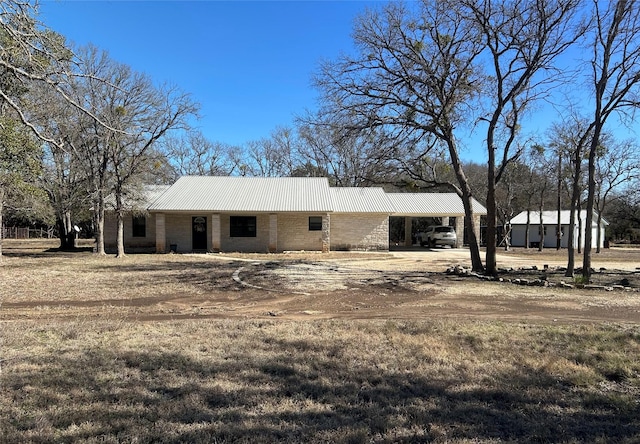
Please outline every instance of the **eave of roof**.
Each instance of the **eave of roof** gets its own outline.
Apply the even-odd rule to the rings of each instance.
[[[395,209],[394,215],[399,216],[433,217],[454,216],[464,216],[465,212],[462,200],[456,193],[386,193]],[[488,210],[476,200],[472,199],[473,210],[475,214],[482,215],[486,215]]]

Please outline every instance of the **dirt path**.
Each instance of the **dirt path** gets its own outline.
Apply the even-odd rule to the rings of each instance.
[[[242,317],[247,318],[315,319],[341,318],[358,319],[392,319],[460,318],[507,321],[546,322],[640,322],[640,274],[636,268],[640,258],[640,250],[609,252],[594,262],[599,271],[597,277],[608,285],[627,284],[626,290],[620,285],[613,291],[544,287],[485,281],[472,277],[462,277],[443,273],[448,267],[469,264],[468,250],[437,249],[433,250],[417,248],[383,254],[230,255],[133,255],[123,260],[97,257],[88,253],[74,255],[9,256],[0,268],[0,277],[5,284],[0,289],[0,320],[33,319],[66,319],[101,317],[143,321],[152,320]],[[513,252],[498,255],[498,267],[533,270],[508,273],[505,277],[565,279],[562,273],[543,272],[545,264],[551,269],[564,263],[564,257],[552,253]]]

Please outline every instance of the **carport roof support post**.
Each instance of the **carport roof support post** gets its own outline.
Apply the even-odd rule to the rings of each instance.
[[[413,245],[412,238],[412,217],[406,215],[405,220],[405,229],[404,242],[406,247],[409,247]]]

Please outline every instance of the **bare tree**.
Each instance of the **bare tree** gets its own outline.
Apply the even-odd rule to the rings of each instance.
[[[111,133],[107,147],[109,159],[113,170],[113,189],[117,222],[117,257],[124,257],[124,215],[132,209],[127,204],[127,196],[130,200],[136,189],[141,187],[140,179],[146,176],[157,164],[153,157],[155,145],[171,130],[188,130],[187,120],[198,112],[198,105],[193,102],[189,95],[172,86],[155,87],[147,76],[133,72],[126,66],[120,65],[118,77],[125,83],[115,94],[111,103],[114,114],[114,126],[121,131]]]
[[[604,126],[614,113],[625,116],[627,112],[638,108],[640,103],[640,3],[636,0],[614,0],[607,2],[600,2],[593,0],[594,26],[588,37],[588,42],[591,46],[592,55],[589,61],[591,68],[590,82],[594,96],[592,117],[590,117],[590,125],[592,129],[589,145],[588,178],[588,189],[585,243],[582,274],[584,279],[589,280],[591,271],[592,237],[591,229],[596,197],[596,166]]]
[[[575,226],[583,219],[577,217],[580,213],[581,198],[584,188],[583,162],[590,132],[590,125],[582,118],[576,116],[574,112],[569,112],[566,118],[560,123],[552,124],[549,138],[550,144],[556,152],[561,153],[568,158],[566,170],[570,172],[569,185],[570,190],[569,203],[570,217],[567,244],[567,269],[564,276],[573,277],[575,270],[575,253],[577,244],[579,249],[581,239],[575,239]],[[582,227],[578,227],[578,233],[582,233]]]
[[[244,167],[247,175],[263,177],[282,177],[291,176],[296,168],[300,165],[301,161],[298,157],[299,149],[299,143],[292,129],[284,127],[278,127],[271,133],[270,137],[248,142],[244,154]]]
[[[503,173],[503,178],[496,188],[496,201],[497,217],[502,226],[502,231],[501,238],[498,243],[498,246],[503,245],[505,251],[509,251],[510,247],[511,227],[510,221],[518,211],[526,206],[523,200],[527,194],[528,181],[532,169],[527,165],[519,161],[515,161],[510,163]]]
[[[230,155],[232,151],[232,147],[221,143],[209,141],[200,131],[189,131],[185,134],[177,135],[167,135],[162,142],[162,150],[171,163],[175,172],[174,179],[184,175],[219,175],[223,176],[230,175],[236,167],[235,163],[231,160]]]
[[[628,183],[631,183],[640,177],[640,157],[638,154],[640,147],[632,140],[628,140],[619,142],[615,140],[609,135],[603,136],[603,144],[599,150],[596,167],[596,185],[594,205],[597,212],[597,226],[596,253],[600,252],[602,242],[600,229],[602,222],[603,215],[610,198],[616,189]]]
[[[369,135],[374,128],[385,143],[381,145],[389,149],[391,140],[402,146],[419,145],[429,136],[435,136],[447,150],[457,181],[455,191],[461,196],[465,210],[465,223],[469,240],[472,268],[477,271],[483,270],[475,227],[476,222],[472,207],[472,192],[464,172],[456,136],[456,131],[472,108],[471,103],[480,91],[483,77],[474,64],[483,47],[475,28],[469,25],[466,17],[457,2],[425,0],[414,8],[393,2],[379,11],[369,11],[358,20],[353,34],[358,53],[353,57],[345,56],[335,63],[326,63],[316,82],[323,92],[324,104],[322,111],[328,120],[350,132]],[[421,144],[428,149],[431,144]]]
[[[545,1],[524,0],[516,2],[486,2],[464,1],[465,9],[469,11],[472,23],[479,31],[484,43],[485,68],[488,76],[487,93],[482,97],[488,112],[479,118],[487,123],[486,142],[488,156],[487,193],[487,231],[486,274],[496,274],[496,187],[509,163],[518,157],[521,151],[516,144],[523,114],[538,100],[549,95],[552,87],[557,84],[560,72],[554,64],[558,56],[574,43],[583,30],[573,19],[578,11],[580,0]]]
[[[339,126],[326,122],[319,124],[320,118],[316,116],[314,124],[300,124],[299,163],[311,165],[315,171],[323,171],[328,176],[331,183],[336,186],[366,186],[384,181],[388,168],[389,158],[385,156],[386,151],[382,146],[384,142],[380,138],[374,137],[370,133],[360,132],[343,132]]]

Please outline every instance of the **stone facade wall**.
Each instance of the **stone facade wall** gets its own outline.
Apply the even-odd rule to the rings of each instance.
[[[292,213],[266,214],[256,214],[257,237],[230,237],[230,214],[174,214],[166,213],[165,218],[165,253],[175,248],[178,253],[188,253],[192,251],[193,244],[191,232],[192,218],[196,216],[206,217],[207,223],[207,243],[209,251],[218,251],[215,247],[214,236],[219,232],[219,251],[255,252],[262,253],[270,251],[274,238],[277,245],[275,251],[323,251],[323,230],[309,231],[309,216],[320,216],[331,225],[326,234],[329,238],[330,250],[389,250],[389,216],[385,214],[330,214],[296,214]],[[131,238],[132,220],[125,224],[125,246],[130,247],[144,244],[153,249],[157,244],[155,236],[156,229],[155,214],[147,218],[147,236],[143,238]],[[115,219],[107,224],[112,232],[106,239],[111,239],[115,248]],[[277,220],[277,234],[273,233],[274,216]],[[216,223],[219,218],[219,231]]]
[[[320,214],[278,214],[278,232],[277,236],[278,242],[278,251],[298,251],[302,250],[309,251],[322,251],[322,231],[309,231],[309,216],[323,216]]]
[[[389,216],[386,214],[363,214],[359,213],[343,214],[332,213],[331,216],[331,250],[335,251],[340,250],[389,250]]]

